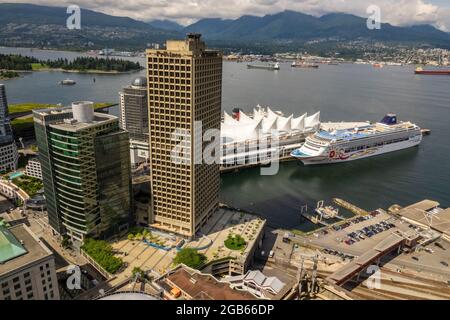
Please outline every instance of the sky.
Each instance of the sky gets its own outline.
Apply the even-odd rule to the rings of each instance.
[[[275,13],[285,10],[293,10],[317,16],[332,12],[342,12],[355,14],[359,16],[368,16],[367,8],[372,5],[378,6],[381,10],[381,21],[400,26],[419,24],[430,24],[444,31],[450,32],[450,0],[124,0],[5,0],[0,0],[0,2],[28,3],[58,6],[67,6],[74,3],[81,7],[117,16],[127,16],[139,20],[148,21],[156,19],[169,19],[184,25],[192,23],[202,18],[219,18],[234,19],[244,15],[254,15],[261,16]]]

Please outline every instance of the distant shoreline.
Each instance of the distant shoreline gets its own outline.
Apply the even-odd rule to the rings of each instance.
[[[6,70],[9,71],[20,73],[46,72],[55,72],[70,73],[91,74],[103,74],[114,75],[129,74],[139,72],[143,70],[143,69],[139,70],[121,71],[113,71],[91,70],[65,70],[61,68],[40,68],[42,69],[34,70]],[[0,80],[3,80],[5,78],[0,77]],[[12,78],[6,78],[6,80],[10,79],[14,79]],[[21,76],[20,75],[16,77],[13,78],[17,78]]]

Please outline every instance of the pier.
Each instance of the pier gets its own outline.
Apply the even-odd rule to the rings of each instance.
[[[369,214],[369,212],[358,207],[344,200],[338,198],[334,198],[333,201],[336,204],[350,211],[355,214],[360,216],[364,216]]]

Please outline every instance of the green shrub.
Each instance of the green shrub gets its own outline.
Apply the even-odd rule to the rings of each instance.
[[[81,248],[93,259],[103,268],[108,272],[112,274],[116,273],[123,265],[123,260],[114,256],[112,248],[106,241],[97,240],[89,238],[86,238]]]
[[[240,250],[244,249],[246,245],[246,241],[239,235],[232,235],[230,234],[227,239],[224,243],[227,248],[231,250]]]
[[[179,251],[176,256],[174,260],[174,265],[184,264],[189,267],[196,269],[198,268],[205,263],[207,259],[206,256],[200,253],[196,250],[191,248],[184,248]]]

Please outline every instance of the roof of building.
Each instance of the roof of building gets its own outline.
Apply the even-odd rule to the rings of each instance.
[[[110,295],[108,295],[97,300],[108,300],[121,301],[119,300],[131,301],[158,300],[158,299],[150,295],[145,293],[135,292],[117,292],[119,293],[114,293]]]
[[[59,123],[51,124],[50,127],[61,130],[74,132],[76,131],[94,127],[101,125],[107,122],[118,120],[119,119],[115,116],[101,113],[94,113],[94,119],[93,121],[88,123],[75,121],[64,121]]]
[[[5,252],[0,255],[3,255],[10,258],[5,261],[0,263],[0,277],[3,275],[22,267],[33,263],[44,258],[52,255],[52,253],[31,231],[26,225],[22,224],[10,228],[5,231],[3,227],[1,234],[3,234],[5,238],[1,241],[0,252]],[[14,246],[14,253],[11,253],[10,245]],[[21,251],[25,249],[25,252]]]
[[[448,236],[450,236],[450,208],[445,209],[439,208],[440,203],[433,201],[429,200],[425,200],[418,203],[411,205],[400,210],[395,213],[409,220],[429,227],[435,230]]]
[[[220,282],[211,275],[203,274],[185,266],[181,266],[166,277],[168,281],[187,294],[195,300],[252,300],[257,299],[249,293],[231,289],[227,283]]]
[[[137,87],[146,87],[147,85],[147,81],[146,77],[141,76],[139,77],[138,77],[132,81],[132,86]]]
[[[276,277],[268,277],[264,275],[261,271],[257,270],[252,270],[254,271],[250,271],[243,277],[243,281],[251,281],[255,283],[259,286],[263,288],[270,289],[277,293],[281,291],[285,285],[285,284]],[[230,281],[237,280],[232,278],[226,280]]]
[[[27,253],[27,251],[15,237],[6,227],[0,226],[0,263],[4,263],[10,260]]]

